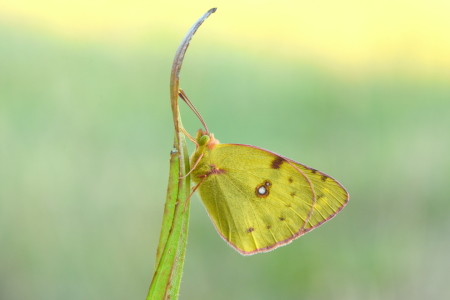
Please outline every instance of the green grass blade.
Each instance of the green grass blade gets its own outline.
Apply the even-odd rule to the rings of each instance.
[[[174,145],[175,149],[171,152],[169,180],[165,207],[159,243],[157,251],[154,275],[151,283],[147,299],[177,299],[180,285],[187,243],[189,214],[190,181],[190,177],[184,175],[190,170],[188,153],[184,135],[180,129],[182,125],[178,107],[179,80],[179,76],[184,56],[190,41],[199,27],[209,15],[213,13],[217,9],[210,9],[193,25],[184,38],[179,46],[175,56],[172,68],[170,83],[170,93],[175,131]]]
[[[184,260],[188,233],[189,209],[189,205],[186,205],[190,194],[190,178],[179,179],[179,174],[184,173],[185,168],[189,168],[188,161],[187,148],[183,138],[182,144],[184,144],[182,152],[175,152],[171,154],[170,165],[170,171],[168,189],[163,221],[158,249],[154,275],[147,298],[148,299],[175,299],[177,298]],[[184,170],[181,173],[180,166],[184,163]]]

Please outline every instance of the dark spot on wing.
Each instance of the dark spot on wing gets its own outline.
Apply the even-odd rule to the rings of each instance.
[[[227,173],[226,172],[225,170],[216,168],[216,166],[212,164],[210,166],[210,171],[207,172],[208,177],[210,175],[214,175],[215,173],[215,175]]]
[[[254,228],[251,227],[247,229],[247,233],[250,233],[254,231]]]
[[[256,196],[260,198],[265,198],[270,195],[270,190],[272,185],[270,181],[269,180],[265,180],[263,183],[257,186],[256,185],[255,192]]]
[[[266,228],[269,229],[272,227],[269,225],[267,225]]]
[[[275,169],[279,169],[281,165],[285,160],[285,159],[279,156],[278,156],[272,161],[271,168]]]
[[[291,177],[288,179],[291,184],[293,181],[292,177]]]
[[[293,197],[296,195],[295,191],[294,193],[293,191],[290,195]]]
[[[317,171],[317,170],[312,168],[309,170],[311,170],[314,175]]]
[[[283,217],[279,217],[280,222],[281,221],[284,221],[286,219]]]
[[[322,175],[321,178],[322,181],[326,181],[329,177],[325,175]]]

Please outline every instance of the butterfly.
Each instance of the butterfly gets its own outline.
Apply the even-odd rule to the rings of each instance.
[[[336,180],[324,173],[267,150],[255,146],[239,144],[221,144],[207,128],[203,120],[184,92],[180,90],[180,96],[197,114],[206,130],[199,130],[195,139],[191,138],[197,146],[191,157],[191,179],[196,184],[193,190],[197,190],[204,205],[217,231],[223,239],[244,256],[272,250],[289,243],[334,217],[348,203],[349,195],[345,188]]]

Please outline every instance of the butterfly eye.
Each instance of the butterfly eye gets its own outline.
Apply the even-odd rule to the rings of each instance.
[[[272,184],[271,183],[270,181],[266,180],[261,184],[256,187],[255,192],[256,196],[262,198],[264,198],[268,196],[270,192],[270,188]]]
[[[211,138],[207,135],[205,135],[201,136],[198,140],[198,144],[201,146],[202,146],[208,143],[210,139]]]

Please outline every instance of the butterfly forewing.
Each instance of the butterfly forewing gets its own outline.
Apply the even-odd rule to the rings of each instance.
[[[221,236],[243,254],[251,254],[270,250],[287,243],[333,217],[347,203],[348,195],[344,188],[336,181],[325,174],[263,149],[247,145],[227,144],[218,144],[212,150],[208,150],[193,175],[198,177],[193,180],[199,182],[200,175],[203,180],[199,187],[199,193],[214,224]]]

